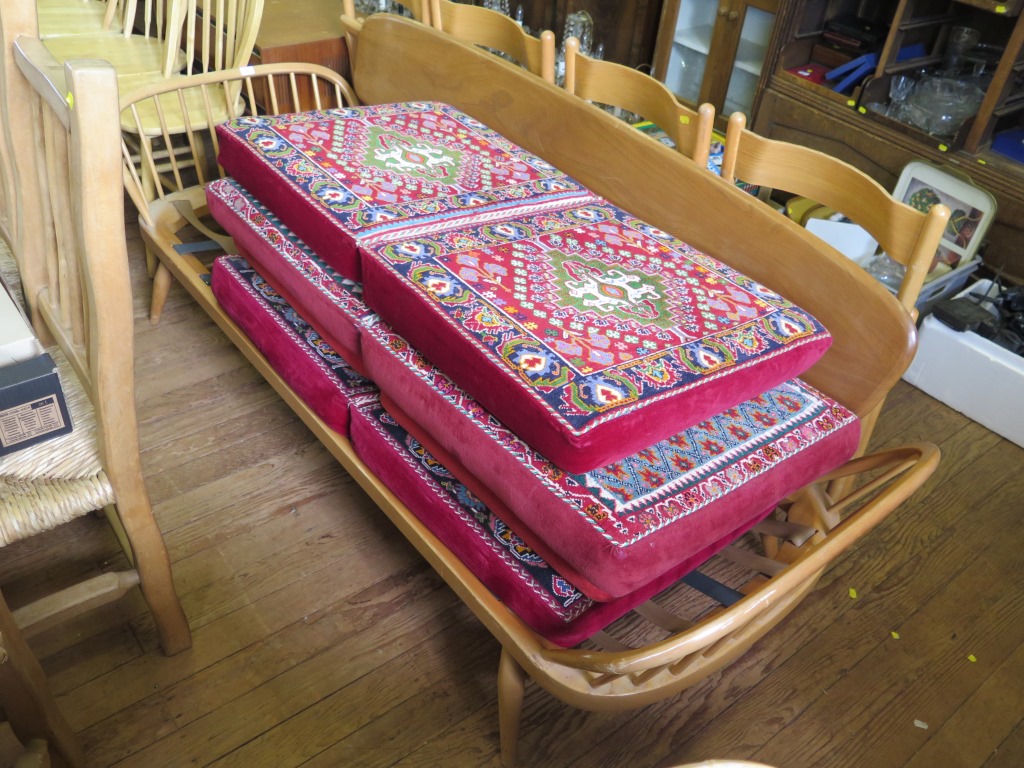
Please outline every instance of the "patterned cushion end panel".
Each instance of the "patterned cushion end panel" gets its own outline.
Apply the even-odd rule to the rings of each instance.
[[[735,530],[629,595],[606,602],[593,602],[534,551],[394,419],[375,398],[361,398],[352,406],[352,443],[359,457],[478,579],[528,625],[552,642],[567,648],[576,645],[677,581],[741,533]]]
[[[860,426],[853,414],[801,382],[790,381],[623,459],[586,473],[568,474],[527,446],[382,322],[368,326],[363,342],[364,360],[387,397],[397,403],[395,417],[538,553],[593,599],[606,600],[626,595],[667,572],[728,533],[746,529],[779,500],[850,457],[856,449]]]
[[[211,214],[232,237],[245,258],[284,296],[289,304],[300,308],[303,316],[320,332],[322,336],[358,370],[362,370],[358,327],[361,319],[372,313],[362,300],[362,284],[340,275],[312,251],[272,213],[234,179],[222,179],[207,185],[206,196]]]
[[[378,391],[375,384],[360,375],[319,336],[245,260],[237,257],[221,257],[214,262],[212,273],[212,291],[227,315],[241,328],[289,385],[331,428],[343,435],[348,435],[350,402],[353,397]]]

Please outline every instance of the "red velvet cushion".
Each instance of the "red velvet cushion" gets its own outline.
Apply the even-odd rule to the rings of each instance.
[[[670,584],[697,563],[687,563],[623,599],[595,604],[549,566],[394,421],[381,407],[375,386],[351,370],[242,258],[223,257],[214,262],[212,288],[223,308],[248,334],[290,386],[332,428],[351,437],[354,449],[369,467],[481,581],[528,624],[551,641],[568,647],[578,643]]]
[[[560,575],[447,470],[427,449],[396,422],[375,398],[361,398],[351,411],[351,440],[359,457],[476,577],[528,625],[554,643],[567,647],[577,644],[681,578],[741,532],[729,532],[721,541],[709,542],[707,547],[660,577],[621,598],[603,603],[591,600]]]
[[[349,424],[349,403],[355,398],[378,392],[375,384],[361,376],[320,337],[245,260],[237,257],[221,257],[214,262],[211,283],[212,291],[225,312],[246,333],[285,381],[322,420],[339,433],[347,436]]]
[[[361,236],[365,302],[533,449],[569,472],[584,472],[622,458],[803,372],[824,353],[832,339],[814,318],[765,287],[606,202],[555,208],[543,202],[485,215],[473,210],[436,217],[406,217]]]
[[[293,306],[301,308],[302,316],[342,355],[358,370],[363,370],[359,348],[358,327],[361,319],[372,313],[362,300],[362,285],[337,273],[315,254],[272,213],[232,178],[209,183],[205,191],[211,214],[232,237],[242,254],[277,290]]]
[[[791,381],[624,459],[584,474],[567,474],[528,447],[383,323],[368,323],[363,339],[364,360],[385,394],[400,406],[392,414],[543,558],[590,597],[601,601],[629,594],[754,523],[779,500],[850,457],[858,446],[859,424],[849,411],[801,382]]]
[[[343,276],[359,279],[359,261],[353,238],[365,226],[397,216],[396,207],[423,213],[450,205],[460,208],[517,200],[542,195],[587,194],[576,182],[485,126],[450,106],[434,103],[408,103],[301,113],[274,117],[242,117],[218,127],[220,164],[280,217],[282,221]]]

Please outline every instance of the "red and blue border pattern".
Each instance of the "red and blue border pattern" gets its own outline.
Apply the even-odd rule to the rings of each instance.
[[[574,621],[595,604],[549,565],[501,520],[497,517],[423,446],[401,426],[383,407],[378,399],[364,399],[353,406],[364,416],[381,438],[387,442],[394,459],[408,466],[417,475],[417,480],[436,500],[429,515],[433,520],[432,530],[461,558],[459,538],[467,535],[484,545],[494,558],[498,559],[521,588],[532,594],[564,624]],[[395,492],[422,521],[428,517],[401,488],[393,488]],[[511,597],[508,590],[491,583],[487,586],[515,609],[515,598]],[[439,512],[437,506],[441,507],[447,520],[442,522],[436,519]],[[449,533],[453,524],[462,531],[453,538]],[[356,441],[357,453],[360,446]]]
[[[341,313],[353,327],[372,311],[364,304],[362,283],[339,274],[280,221],[277,216],[234,179],[226,178],[210,183],[205,190],[214,217],[236,240],[243,240],[251,246],[246,249],[268,271],[278,272],[273,261],[283,260],[295,274],[304,278],[303,291],[314,289],[334,311]]]
[[[376,384],[356,372],[285,300],[268,282],[241,257],[220,257],[214,263],[211,282],[214,294],[225,311],[253,341],[276,370],[288,375],[290,385],[328,425],[340,433],[347,434],[349,405],[353,399],[379,392]]]
[[[486,217],[475,214],[411,217],[380,223],[360,237],[367,303],[428,355],[441,360],[438,347],[459,344],[469,353],[484,352],[473,364],[492,366],[534,400],[571,435],[582,435],[599,425],[637,411],[647,403],[689,391],[808,345],[817,347],[813,360],[826,350],[831,337],[814,317],[761,284],[603,200],[551,209],[542,202]],[[404,326],[409,300],[419,303],[436,322],[429,328]],[[802,372],[810,362],[791,371],[776,362],[773,385]],[[731,403],[765,388],[760,379]],[[457,380],[480,379],[480,370],[464,375],[452,369]]]
[[[384,351],[437,398],[470,424],[464,436],[436,429],[431,434],[449,450],[467,456],[487,456],[480,460],[493,466],[467,466],[483,483],[489,483],[521,521],[543,538],[545,527],[531,524],[534,512],[546,516],[552,507],[533,492],[546,493],[557,508],[580,518],[607,543],[620,550],[638,544],[656,532],[700,510],[857,420],[849,410],[796,378],[623,459],[586,473],[574,474],[563,471],[530,448],[385,323],[367,321],[365,331],[377,350]],[[530,475],[533,486],[517,499],[501,493],[492,476],[508,472],[513,467]],[[472,435],[504,458],[494,461],[494,452],[460,451],[456,441],[466,442],[465,435]],[[406,400],[402,391],[385,389],[401,406]],[[557,520],[547,519],[547,525],[558,525]],[[422,423],[428,431],[435,425]],[[395,388],[406,382],[394,381]]]

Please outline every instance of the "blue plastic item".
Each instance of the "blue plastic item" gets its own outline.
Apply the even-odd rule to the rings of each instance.
[[[862,55],[828,72],[825,77],[828,81],[846,75],[831,88],[835,91],[841,93],[862,79],[877,67],[879,59],[877,52]],[[924,45],[919,43],[901,48],[897,53],[896,62],[900,62],[925,56],[926,52]]]

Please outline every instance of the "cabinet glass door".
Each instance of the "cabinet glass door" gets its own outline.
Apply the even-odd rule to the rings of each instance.
[[[724,115],[728,115],[735,111],[741,111],[749,115],[753,104],[773,25],[775,14],[747,5],[723,108]]]
[[[698,102],[719,6],[718,0],[681,0],[679,8],[665,80],[666,85],[683,99],[694,103]]]

